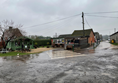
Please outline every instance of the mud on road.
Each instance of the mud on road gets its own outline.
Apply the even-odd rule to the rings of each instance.
[[[83,50],[78,53],[75,53],[62,50],[47,51],[40,54],[32,55],[21,56],[13,57],[1,57],[0,60],[0,83],[118,83],[118,48],[111,45],[107,42],[101,42],[101,43],[96,49],[91,52],[91,48],[83,49],[86,51],[84,54]]]

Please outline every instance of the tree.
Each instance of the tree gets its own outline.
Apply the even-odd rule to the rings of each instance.
[[[15,39],[15,35],[17,32],[13,31],[15,32],[9,32],[9,30],[8,32],[9,27],[18,28],[22,34],[23,35],[27,35],[25,34],[27,33],[20,28],[24,26],[20,24],[16,25],[14,23],[11,19],[11,21],[7,20],[2,20],[4,21],[0,22],[0,32],[1,40],[5,42],[5,46],[3,42],[2,44],[4,49],[6,49],[6,47],[8,43],[11,39]],[[8,38],[6,38],[6,35],[8,35]],[[4,32],[6,32],[7,30],[7,33]]]

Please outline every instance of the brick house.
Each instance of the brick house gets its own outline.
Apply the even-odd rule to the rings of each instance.
[[[84,30],[85,36],[86,38],[87,36],[88,44],[91,45],[94,43],[95,43],[95,39],[94,35],[95,37],[93,30],[91,29],[86,29]],[[72,36],[76,36],[81,38],[82,36],[83,38],[83,30],[75,30],[72,34]]]

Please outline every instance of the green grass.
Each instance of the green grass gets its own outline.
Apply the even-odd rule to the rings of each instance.
[[[32,53],[28,53],[16,52],[9,52],[7,53],[0,53],[0,56],[17,56],[17,54],[21,55],[25,55],[30,54]]]
[[[110,44],[117,45],[118,45],[118,43],[112,43]]]

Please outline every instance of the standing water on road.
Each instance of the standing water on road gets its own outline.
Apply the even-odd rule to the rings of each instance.
[[[118,80],[118,48],[115,46],[114,46],[107,42],[101,42],[99,46],[97,48],[93,49],[89,48],[83,49],[77,52],[73,52],[68,50],[59,49],[55,49],[47,51],[37,54],[33,54],[21,56],[16,56],[0,57],[0,83],[86,83],[84,82],[89,83],[118,83],[117,78]],[[59,59],[62,58],[64,59]]]

